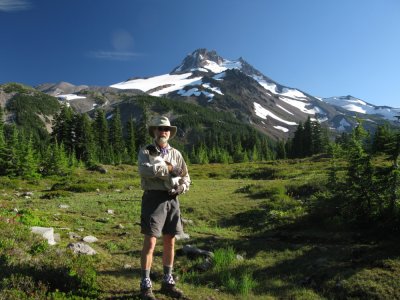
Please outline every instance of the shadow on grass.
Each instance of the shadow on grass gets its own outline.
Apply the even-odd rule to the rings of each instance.
[[[271,229],[261,229],[258,224],[263,215],[261,210],[252,210],[247,212],[240,213],[222,221],[225,226],[239,225],[243,228],[254,229],[254,233],[239,239],[229,239],[214,237],[204,237],[193,239],[189,243],[203,249],[210,251],[220,248],[234,247],[236,253],[244,254],[245,259],[253,259],[257,262],[257,255],[269,256],[268,265],[261,265],[253,266],[251,270],[255,280],[259,283],[254,293],[262,295],[266,293],[275,295],[279,298],[292,298],[294,293],[302,289],[310,290],[328,298],[342,299],[350,297],[363,298],[385,297],[400,294],[400,286],[391,284],[390,280],[400,274],[400,268],[388,267],[384,260],[400,259],[400,244],[394,239],[380,240],[375,236],[360,233],[332,232],[327,231],[303,220],[287,225],[278,226]],[[378,283],[384,285],[382,294],[376,290],[374,280],[382,272],[393,272],[388,275],[389,280]],[[362,279],[364,286],[355,282],[354,277],[365,271],[369,273]],[[208,285],[212,280],[212,276],[204,274],[199,284]],[[354,283],[349,284],[349,280]]]

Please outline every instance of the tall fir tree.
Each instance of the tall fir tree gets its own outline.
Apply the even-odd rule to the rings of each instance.
[[[76,139],[74,153],[77,159],[83,162],[87,165],[90,166],[96,163],[98,160],[96,153],[96,147],[93,134],[93,126],[92,122],[86,114],[77,115],[75,119],[76,129],[75,128],[76,135]]]
[[[21,149],[20,162],[19,171],[19,175],[26,179],[36,179],[40,177],[40,175],[38,171],[38,161],[39,161],[34,149],[32,136],[30,136],[28,140],[23,140],[21,144],[20,143]]]
[[[109,137],[110,144],[113,150],[113,159],[114,164],[121,164],[124,155],[125,149],[121,119],[120,112],[119,108],[117,107],[114,111],[110,122]]]
[[[98,157],[99,161],[103,163],[111,163],[110,153],[109,136],[108,126],[105,112],[101,109],[96,111],[93,126],[94,139],[97,150],[97,154],[96,157]]]
[[[294,134],[294,136],[291,143],[290,156],[295,158],[298,157],[303,157],[305,152],[304,147],[305,147],[304,138],[304,128],[302,122],[300,122]]]
[[[130,117],[126,124],[126,142],[128,158],[128,163],[132,163],[136,162],[137,158],[137,149],[138,151],[136,144],[136,134],[135,136],[136,128],[135,123],[132,117]]]
[[[136,145],[140,148],[152,142],[151,138],[148,133],[149,116],[148,109],[145,103],[143,103],[142,106],[142,114],[140,118],[137,123],[136,140]]]
[[[75,141],[74,138],[74,114],[71,108],[65,105],[64,105],[56,116],[54,122],[52,129],[52,133],[53,139],[56,139],[59,144],[64,144],[67,151],[70,153],[73,151],[73,146]]]
[[[4,126],[4,114],[3,109],[0,104],[0,151],[5,147],[5,143]]]

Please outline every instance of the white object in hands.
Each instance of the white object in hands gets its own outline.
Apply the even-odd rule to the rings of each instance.
[[[149,156],[149,165],[156,166],[156,167],[163,166],[167,166],[166,162],[163,159],[160,155],[160,151],[153,145],[149,145],[145,148],[148,150]],[[174,193],[176,188],[178,187],[181,177],[179,176],[175,176],[169,175],[167,180],[164,181],[164,184],[170,193]]]

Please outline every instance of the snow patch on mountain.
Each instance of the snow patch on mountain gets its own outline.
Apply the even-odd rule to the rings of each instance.
[[[387,119],[392,120],[397,120],[396,116],[400,116],[400,108],[392,108],[384,106],[375,106],[367,103],[357,98],[350,96],[345,96],[341,97],[337,97],[323,98],[323,101],[335,106],[357,113],[364,114],[379,115]]]
[[[75,94],[60,94],[55,96],[60,100],[64,100],[67,101],[79,99],[86,99],[86,97],[84,96],[79,96]]]
[[[303,93],[296,89],[283,88],[281,95],[285,96],[286,97],[299,98],[303,98],[307,99],[307,96],[303,94]]]
[[[275,128],[284,132],[288,132],[290,130],[286,128],[281,126],[272,126]]]
[[[308,101],[297,100],[291,99],[284,97],[279,97],[280,100],[298,109],[303,112],[308,114],[315,115],[316,113],[320,113],[322,111],[321,109],[317,107],[308,108],[306,107],[311,105],[310,104]]]
[[[277,107],[281,109],[287,113],[293,115],[294,115],[294,114],[281,106],[282,105],[277,104]]]
[[[260,105],[259,103],[255,102],[254,103],[255,114],[261,118],[266,119],[268,118],[266,117],[270,117],[282,123],[284,123],[288,125],[298,125],[294,122],[287,121],[277,116]]]
[[[347,122],[348,121],[344,118],[342,118],[342,119],[339,123],[340,126],[337,127],[337,130],[340,131],[346,131],[346,127],[351,127],[351,124]]]
[[[206,69],[207,69],[214,73],[220,73],[225,71],[228,69],[241,69],[242,64],[238,61],[234,61],[224,60],[223,61],[220,65],[216,62],[208,60],[205,60],[204,63],[203,68]]]
[[[111,85],[111,87],[119,89],[137,89],[146,92],[153,89],[160,88],[160,89],[149,94],[155,96],[160,96],[172,92],[179,90],[188,85],[201,84],[202,77],[198,77],[190,78],[192,73],[177,74],[166,74],[152,77],[145,79],[136,79],[123,82]]]
[[[223,80],[223,79],[226,75],[226,73],[224,72],[217,74],[212,77],[214,80]]]
[[[202,86],[213,91],[213,92],[217,93],[221,95],[224,95],[221,91],[219,87],[210,87],[212,86],[208,83],[203,83]]]
[[[197,88],[193,88],[191,89],[186,91],[184,90],[179,90],[177,93],[182,96],[186,96],[188,97],[193,95],[198,96],[200,96],[202,94],[206,96],[206,97],[211,99],[215,96],[213,95],[215,94],[204,91],[201,91]]]

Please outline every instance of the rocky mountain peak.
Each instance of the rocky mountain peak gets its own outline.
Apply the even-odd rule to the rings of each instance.
[[[188,54],[182,62],[180,66],[174,68],[170,74],[179,74],[183,73],[190,72],[194,69],[199,69],[204,67],[210,63],[208,62],[213,62],[220,66],[224,62],[224,58],[218,55],[214,49],[210,51],[204,48],[201,48],[194,51],[190,54]]]

